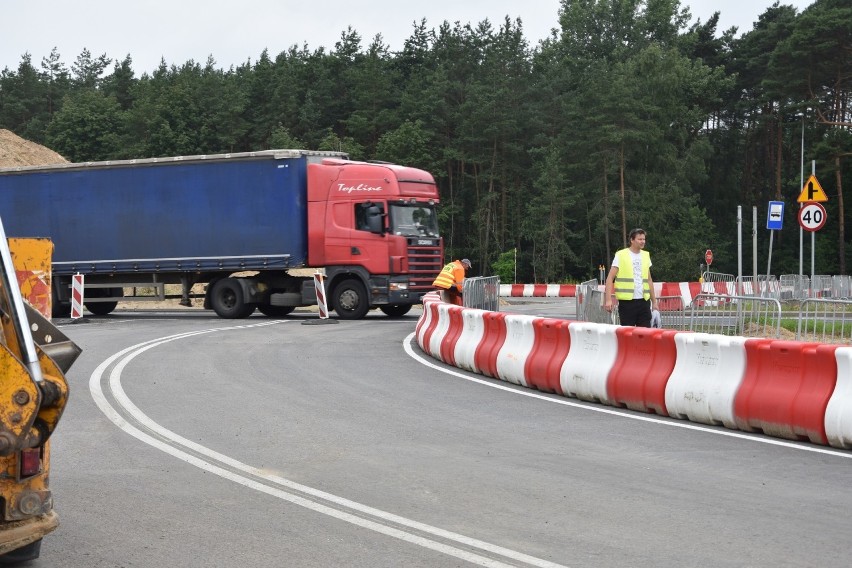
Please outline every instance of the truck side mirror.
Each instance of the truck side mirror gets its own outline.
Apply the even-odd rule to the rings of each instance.
[[[382,211],[379,206],[372,205],[367,208],[366,214],[366,218],[368,229],[371,232],[380,235],[384,233],[383,220],[384,213]]]

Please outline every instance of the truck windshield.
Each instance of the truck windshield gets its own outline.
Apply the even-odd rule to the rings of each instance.
[[[390,204],[390,230],[392,234],[404,236],[418,236],[439,237],[435,207],[421,204]]]

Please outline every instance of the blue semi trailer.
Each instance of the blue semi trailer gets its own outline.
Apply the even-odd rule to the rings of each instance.
[[[165,284],[182,284],[181,302],[188,305],[194,284],[205,284],[204,305],[226,319],[246,317],[257,309],[268,316],[280,316],[316,301],[312,278],[289,274],[292,268],[323,268],[330,307],[342,318],[362,318],[374,306],[392,316],[404,315],[426,293],[442,264],[443,248],[437,225],[438,192],[433,177],[423,170],[390,164],[347,161],[345,154],[296,150],[273,150],[247,153],[146,159],[0,169],[0,212],[9,236],[48,237],[54,242],[52,290],[54,316],[69,313],[71,275],[84,274],[87,310],[99,316],[111,312],[121,300],[165,298]],[[133,290],[155,290],[139,296]]]

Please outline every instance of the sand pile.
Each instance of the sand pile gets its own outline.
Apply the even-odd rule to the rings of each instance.
[[[32,166],[63,163],[67,163],[67,160],[57,153],[45,147],[22,138],[8,130],[0,129],[0,168],[26,166]]]

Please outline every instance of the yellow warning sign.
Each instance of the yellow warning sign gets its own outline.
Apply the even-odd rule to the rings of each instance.
[[[811,175],[805,183],[799,196],[797,201],[801,203],[808,202],[827,202],[828,198],[826,194],[815,176],[816,175]]]

